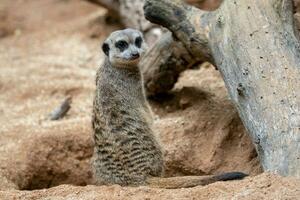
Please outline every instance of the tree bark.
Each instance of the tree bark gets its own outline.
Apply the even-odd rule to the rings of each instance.
[[[151,22],[160,24],[172,31],[175,37],[181,41],[193,56],[213,62],[217,66],[221,73],[231,98],[238,110],[239,114],[255,145],[264,170],[275,172],[285,176],[290,175],[300,177],[300,45],[297,31],[293,25],[292,0],[225,0],[217,11],[206,12],[185,4],[180,0],[146,0],[145,9],[145,15]]]
[[[144,77],[144,84],[147,90],[148,96],[153,96],[161,94],[166,92],[172,89],[178,78],[180,73],[185,70],[197,64],[199,60],[195,59],[186,49],[184,45],[179,41],[174,41],[171,32],[165,33],[147,53],[145,57],[141,62],[142,70]]]

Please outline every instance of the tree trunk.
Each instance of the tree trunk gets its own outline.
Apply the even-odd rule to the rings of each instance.
[[[222,75],[232,100],[238,109],[239,114],[255,145],[264,170],[278,173],[284,176],[288,175],[300,177],[300,45],[298,35],[293,25],[292,0],[225,0],[217,11],[206,12],[185,4],[178,0],[146,0],[145,9],[145,15],[151,22],[161,24],[170,30],[185,46],[192,55],[211,61],[217,66]]]
[[[144,84],[148,96],[154,96],[163,93],[168,92],[176,83],[180,73],[190,67],[191,67],[203,61],[192,55],[191,54],[180,41],[174,41],[171,33],[155,24],[151,23],[145,19],[143,10],[144,0],[87,0],[100,5],[108,9],[111,15],[120,19],[125,26],[137,29],[143,32],[146,40],[150,48],[144,57],[141,65],[145,80]]]

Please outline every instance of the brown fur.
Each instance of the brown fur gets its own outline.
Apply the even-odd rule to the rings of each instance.
[[[116,68],[112,67],[106,58],[104,66],[99,68],[97,75],[97,86],[93,109],[93,123],[95,145],[94,154],[94,165],[97,184],[107,184],[134,185],[140,185],[145,184],[146,177],[153,176],[161,176],[163,172],[163,160],[161,148],[154,136],[151,125],[152,121],[151,112],[145,97],[142,85],[142,79],[139,69],[134,70],[123,68]]]

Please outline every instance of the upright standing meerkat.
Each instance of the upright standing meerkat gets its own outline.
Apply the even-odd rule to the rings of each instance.
[[[222,180],[230,180],[244,178],[245,174],[238,172],[227,173],[215,176],[194,176],[182,177],[162,178],[164,170],[164,166],[162,149],[152,129],[153,119],[151,109],[146,99],[143,84],[143,79],[140,69],[139,62],[148,47],[144,41],[142,33],[133,29],[126,29],[113,32],[105,41],[101,47],[106,56],[104,64],[98,69],[96,77],[96,92],[93,107],[92,125],[94,133],[94,143],[95,141],[93,166],[94,170],[94,178],[97,185],[103,185],[118,184],[124,186],[128,186],[149,185],[154,187],[173,188],[190,187],[198,185],[203,185]]]

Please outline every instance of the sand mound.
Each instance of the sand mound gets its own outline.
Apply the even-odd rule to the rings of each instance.
[[[287,199],[294,200],[299,199],[300,193],[300,179],[284,178],[274,175],[266,173],[255,177],[250,177],[241,181],[219,182],[203,187],[199,186],[194,188],[182,189],[158,189],[146,187],[139,187],[135,188],[127,187],[121,187],[117,185],[109,186],[91,186],[79,187],[67,185],[63,185],[45,190],[39,190],[30,192],[13,190],[0,192],[0,199],[49,199],[53,200],[68,199],[75,199],[88,200],[92,199],[115,200],[128,200],[132,199],[141,200],[159,200],[164,199],[181,200],[198,199],[196,200],[219,199],[225,200],[230,199],[235,199],[254,200],[259,199],[263,200],[276,199]]]

